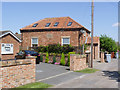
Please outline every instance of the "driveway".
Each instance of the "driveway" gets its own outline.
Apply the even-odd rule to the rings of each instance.
[[[100,70],[100,71],[95,72],[97,73],[87,74],[80,78],[81,77],[79,77],[75,79],[73,79],[68,81],[55,86],[53,87],[56,88],[118,88],[118,81],[119,83],[118,76],[119,76],[118,73],[118,60],[116,59],[111,59],[113,60],[109,63],[101,63],[97,61],[94,61],[94,68],[96,68]]]
[[[57,85],[64,82],[74,79],[80,77],[84,75],[83,73],[74,72],[69,70],[69,67],[65,66],[51,64],[43,63],[39,63],[41,64],[37,64],[36,67],[36,81],[38,82],[42,82],[47,83],[53,85]]]

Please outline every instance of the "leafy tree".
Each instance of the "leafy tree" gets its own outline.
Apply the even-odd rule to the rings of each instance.
[[[53,56],[53,65],[56,61],[56,58],[57,57]]]
[[[70,54],[75,54],[75,52],[69,52],[68,55],[68,60],[67,65],[70,66]]]
[[[48,63],[49,61],[49,55],[47,51],[46,56],[45,63]]]
[[[111,38],[105,35],[101,35],[100,40],[100,47],[102,51],[108,51],[109,53],[114,52],[118,51],[117,50],[117,46],[114,40]]]
[[[62,53],[61,58],[60,64],[63,65],[65,65],[65,58],[64,53]]]

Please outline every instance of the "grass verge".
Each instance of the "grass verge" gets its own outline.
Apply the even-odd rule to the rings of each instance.
[[[14,89],[21,90],[23,87],[24,89],[25,90],[29,90],[31,88],[48,88],[53,86],[45,83],[38,82],[34,82],[36,83],[32,83],[21,86],[14,88],[10,89],[12,90],[16,90]]]
[[[98,69],[94,69],[93,67],[93,69],[91,68],[87,68],[79,71],[75,71],[75,72],[88,73],[95,73],[96,71],[100,71]]]

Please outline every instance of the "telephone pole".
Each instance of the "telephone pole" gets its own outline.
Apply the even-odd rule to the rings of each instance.
[[[91,68],[93,68],[93,23],[94,11],[94,0],[92,0],[92,9],[91,22]]]

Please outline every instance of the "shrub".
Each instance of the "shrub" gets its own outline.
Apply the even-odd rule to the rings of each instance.
[[[61,46],[61,48],[62,50],[60,51],[62,51],[61,54],[62,52],[66,54],[73,51],[75,49],[70,45],[65,45]]]
[[[40,55],[40,61],[43,62],[43,55]]]
[[[70,54],[75,54],[75,52],[69,52],[68,55],[68,60],[67,65],[70,66]]]
[[[57,57],[53,56],[53,65],[56,61],[56,58]]]
[[[61,58],[60,64],[63,65],[65,65],[65,58],[64,53],[62,53]]]
[[[47,51],[46,56],[45,63],[48,63],[49,61],[49,55]]]
[[[34,49],[35,51],[45,53],[43,52],[53,53],[57,53],[61,54],[62,53],[67,54],[68,52],[72,52],[74,49],[75,48],[70,45],[65,45],[61,46],[60,44],[51,44],[47,46],[40,46]]]

